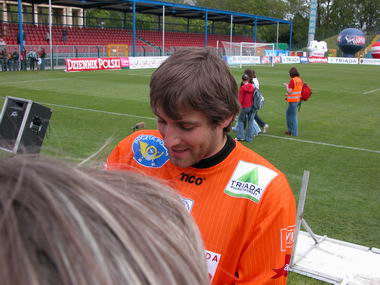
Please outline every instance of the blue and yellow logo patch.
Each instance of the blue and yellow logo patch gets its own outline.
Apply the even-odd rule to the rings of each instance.
[[[162,139],[151,135],[139,135],[134,141],[132,147],[134,155],[134,159],[141,165],[146,167],[150,167],[157,168],[162,167],[169,159],[168,151],[167,150]]]

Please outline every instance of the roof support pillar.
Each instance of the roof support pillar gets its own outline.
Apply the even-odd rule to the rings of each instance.
[[[232,44],[233,30],[233,14],[231,14],[230,17],[230,49]]]
[[[22,1],[20,0],[18,0],[18,8],[19,26],[19,36],[20,48],[20,52],[24,50],[24,38],[23,25],[22,27],[23,22],[22,5]]]
[[[135,0],[133,0],[132,3],[132,56],[135,57],[136,55],[136,4]]]
[[[208,45],[208,12],[206,9],[205,13],[204,28],[204,47],[207,47]]]
[[[165,56],[165,7],[163,4],[162,9],[162,49],[161,56]]]
[[[293,30],[292,32],[293,28],[293,24],[294,23],[290,22],[290,31],[289,35],[290,33],[289,38],[289,51],[293,50],[292,49],[292,36]]]
[[[276,39],[276,49],[278,49],[279,39],[279,22],[277,22],[277,31],[276,36],[277,34]]]

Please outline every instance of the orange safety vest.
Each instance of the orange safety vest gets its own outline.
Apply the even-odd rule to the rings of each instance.
[[[301,99],[301,93],[303,85],[303,81],[299,77],[295,77],[293,78],[292,78],[294,86],[292,90],[292,92],[287,95],[287,102],[299,102]]]

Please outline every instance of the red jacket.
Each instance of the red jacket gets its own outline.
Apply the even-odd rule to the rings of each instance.
[[[250,83],[246,83],[240,87],[239,94],[239,101],[242,108],[247,108],[252,107],[253,102],[254,86],[254,85]]]

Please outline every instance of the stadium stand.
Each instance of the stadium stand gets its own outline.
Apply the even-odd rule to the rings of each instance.
[[[97,45],[120,44],[125,44],[132,45],[132,31],[123,29],[101,28],[86,27],[52,26],[52,41],[53,45]],[[204,46],[204,34],[197,33],[165,32],[165,47],[195,46]],[[25,42],[29,45],[45,45],[49,43],[46,36],[50,28],[46,25],[38,25],[24,24],[23,27],[25,35]],[[162,47],[162,31],[140,30],[136,32],[137,38],[137,46],[145,46]],[[17,39],[19,28],[17,23],[0,23],[3,34],[3,38],[9,45],[13,45],[17,44]],[[216,47],[218,41],[230,41],[229,35],[218,35],[208,34],[208,46]],[[246,42],[252,42],[251,37],[238,36],[234,36],[232,41],[237,42],[243,41]],[[67,40],[65,41],[62,36],[63,30],[67,30]]]
[[[169,32],[168,32],[165,32],[165,46],[197,46],[201,47],[204,46],[204,34],[194,33]],[[139,37],[157,46],[162,46],[162,31],[146,31],[139,31],[138,34]],[[217,47],[217,41],[229,41],[230,39],[229,35],[220,35],[208,34],[208,46]],[[238,36],[234,36],[232,41],[237,41],[252,42],[252,39],[250,37]]]

